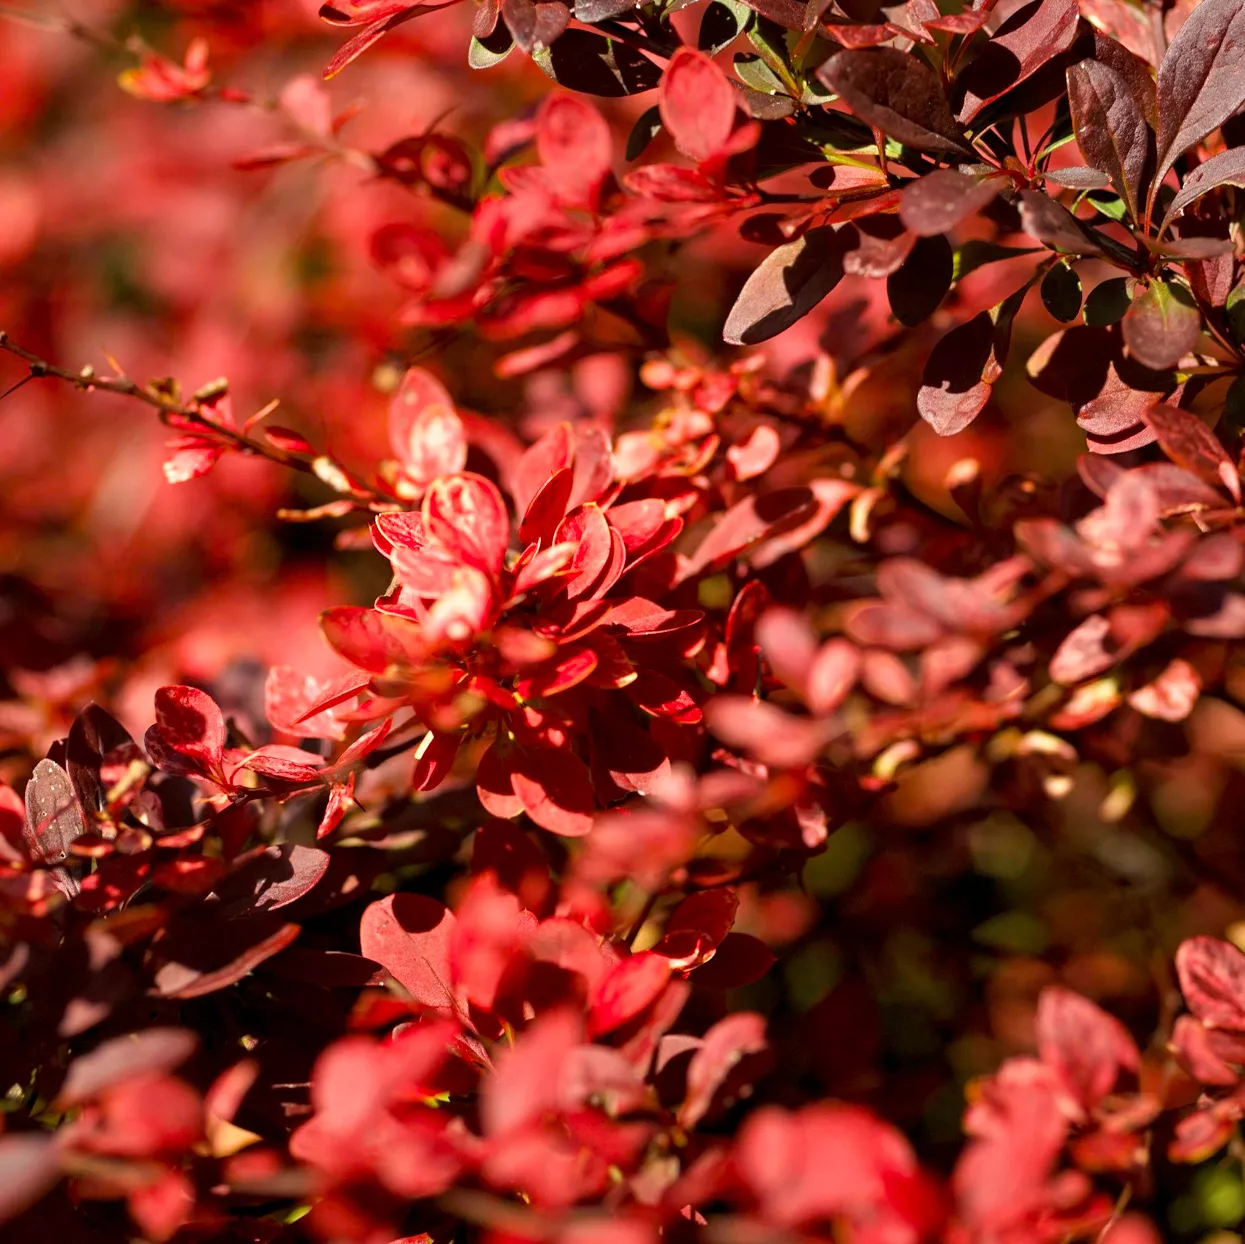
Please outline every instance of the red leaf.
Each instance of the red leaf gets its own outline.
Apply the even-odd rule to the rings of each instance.
[[[683,46],[674,54],[662,79],[660,109],[662,120],[680,152],[698,163],[705,163],[722,152],[727,145],[734,125],[737,93],[716,63],[702,53]]]
[[[569,424],[559,423],[543,435],[521,455],[510,476],[509,487],[517,513],[525,514],[537,493],[555,473],[573,464],[574,459]]]
[[[205,776],[224,785],[223,758],[226,734],[224,718],[218,706],[205,692],[187,686],[167,686],[159,689],[155,696],[156,724],[149,730],[146,741],[156,763],[167,771],[187,775]]]
[[[266,745],[247,756],[238,767],[251,770],[276,781],[303,785],[321,781],[320,769],[324,763],[321,757],[298,748],[281,745]]]
[[[1185,940],[1176,951],[1175,963],[1182,993],[1189,1008],[1208,1028],[1221,1028],[1245,1033],[1245,954],[1229,943],[1210,937],[1200,936]]]
[[[559,526],[554,537],[556,543],[574,543],[575,549],[565,581],[565,588],[568,599],[575,600],[587,594],[596,584],[611,559],[613,548],[611,530],[601,509],[593,503],[575,509]]]
[[[328,643],[350,663],[371,673],[382,674],[391,667],[409,663],[419,635],[419,629],[412,622],[361,607],[341,606],[324,611],[320,619],[321,629]]]
[[[485,1135],[492,1138],[513,1134],[521,1127],[558,1108],[563,1069],[572,1051],[582,1040],[581,1018],[569,1010],[555,1010],[539,1017],[524,1031],[515,1044],[497,1057],[493,1072],[484,1079],[480,1097],[480,1117]]]
[[[666,957],[650,952],[642,952],[622,959],[605,976],[598,985],[591,1002],[588,1018],[588,1036],[593,1039],[610,1032],[634,1020],[652,1005],[665,989],[671,977],[671,962]]]
[[[61,1147],[50,1132],[13,1133],[0,1138],[0,1223],[14,1218],[41,1199],[57,1182],[61,1174]]]
[[[1036,1021],[1037,1045],[1042,1060],[1055,1071],[1080,1108],[1090,1111],[1114,1088],[1122,1071],[1138,1072],[1141,1058],[1134,1041],[1122,1024],[1080,995],[1058,986],[1044,989],[1039,999]]]
[[[1157,404],[1146,409],[1143,416],[1147,426],[1154,432],[1166,455],[1178,466],[1207,482],[1225,487],[1238,503],[1241,498],[1240,476],[1215,434],[1194,413],[1166,404]]]
[[[713,957],[692,972],[689,979],[698,986],[711,989],[733,989],[755,983],[767,974],[776,961],[774,953],[764,942],[750,934],[730,931],[719,945]]]
[[[829,737],[822,722],[792,715],[773,704],[743,696],[718,695],[707,704],[706,718],[712,731],[728,745],[745,751],[764,764],[781,768],[798,768],[808,764],[819,754]]]
[[[412,780],[412,790],[424,792],[433,790],[443,782],[451,770],[463,740],[463,735],[458,732],[442,734],[430,731],[416,751],[416,760]]]
[[[538,490],[526,508],[519,529],[519,541],[525,545],[537,543],[547,546],[554,538],[554,534],[566,514],[574,482],[573,472],[570,468],[564,467],[552,473]]]
[[[453,475],[463,470],[467,456],[467,446],[462,423],[455,411],[449,394],[434,376],[420,368],[412,368],[406,372],[389,405],[389,436],[395,454],[409,476],[419,483],[426,484],[439,477]]]
[[[399,893],[373,903],[364,910],[360,925],[360,949],[364,956],[382,965],[407,991],[417,1005],[440,1011],[457,1010],[458,996],[452,976],[451,947],[456,923],[454,915],[441,902],[423,895]]]
[[[565,837],[581,837],[592,829],[595,804],[590,777],[582,761],[572,753],[548,748],[519,750],[515,756],[512,777],[513,789],[527,815],[540,827]]]
[[[555,195],[560,201],[574,207],[594,207],[601,187],[610,170],[612,147],[609,127],[596,109],[575,96],[560,93],[545,98],[537,115],[536,130],[536,149]]]
[[[678,1115],[680,1126],[693,1129],[708,1112],[715,1095],[745,1056],[761,1053],[767,1049],[765,1018],[752,1012],[740,1012],[726,1017],[711,1027],[691,1058],[687,1073],[687,1093]]]
[[[472,472],[435,480],[425,496],[422,513],[427,533],[471,565],[493,576],[500,572],[510,539],[510,519],[502,496],[490,481]]]
[[[795,527],[813,515],[817,508],[814,496],[805,488],[788,488],[756,496],[748,496],[725,512],[688,559],[680,577],[684,579],[709,571],[719,570],[752,546],[766,539]]]

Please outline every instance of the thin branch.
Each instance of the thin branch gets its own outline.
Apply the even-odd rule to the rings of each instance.
[[[265,458],[279,465],[323,479],[314,462],[306,457],[251,438],[243,432],[213,420],[204,413],[202,400],[194,399],[192,404],[187,404],[153,386],[143,387],[125,375],[99,376],[89,364],[76,373],[54,365],[13,342],[4,330],[0,330],[0,349],[22,360],[28,366],[29,374],[21,384],[33,379],[50,378],[65,382],[84,392],[103,391],[135,399],[155,409],[161,421],[176,430],[203,434],[205,438],[220,441],[239,452]]]

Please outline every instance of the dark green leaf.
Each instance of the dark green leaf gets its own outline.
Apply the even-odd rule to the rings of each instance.
[[[1046,275],[1041,283],[1040,292],[1043,303],[1049,313],[1061,323],[1068,323],[1075,319],[1081,309],[1082,299],[1082,288],[1080,279],[1076,272],[1066,264],[1061,263],[1055,265]]]
[[[1239,345],[1245,343],[1245,277],[1227,295],[1224,311],[1226,327],[1233,341]]]
[[[637,159],[661,130],[662,126],[659,107],[653,106],[645,111],[637,120],[628,137],[625,153],[626,161],[632,161]]]
[[[902,266],[887,278],[887,292],[892,312],[900,323],[907,327],[915,327],[931,316],[952,286],[954,260],[951,247],[945,235],[919,238]]]
[[[531,58],[546,74],[568,89],[605,97],[618,97],[642,92],[655,88],[661,80],[661,68],[637,51],[596,33],[577,29],[567,29],[552,46],[534,51]]]
[[[737,0],[711,0],[703,16],[698,36],[698,48],[712,56],[720,52],[744,32],[753,18],[753,12]]]
[[[759,57],[747,54],[736,54],[734,64],[736,74],[746,85],[759,92],[769,95],[789,95],[788,88],[766,62]]]
[[[1104,328],[1121,321],[1131,305],[1127,279],[1122,277],[1103,280],[1091,291],[1085,302],[1084,313],[1084,321],[1087,326],[1095,328]]]

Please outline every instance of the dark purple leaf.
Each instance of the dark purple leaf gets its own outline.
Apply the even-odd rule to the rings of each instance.
[[[1150,130],[1126,82],[1107,65],[1087,59],[1067,71],[1069,105],[1075,133],[1082,153],[1098,168],[1106,172],[1134,220],[1139,219],[1145,188],[1144,180],[1151,142]]]
[[[197,1048],[198,1040],[192,1032],[182,1028],[154,1027],[140,1032],[114,1038],[105,1042],[94,1050],[74,1060],[56,1100],[57,1108],[66,1109],[95,1097],[105,1090],[131,1079],[170,1072],[182,1064]]]
[[[285,843],[271,845],[232,875],[217,890],[230,916],[270,911],[289,905],[314,888],[325,875],[331,858],[328,852],[317,848],[298,844]]]
[[[1059,263],[1049,270],[1041,283],[1040,291],[1043,304],[1051,315],[1062,323],[1069,323],[1080,313],[1082,302],[1082,288],[1080,279],[1075,270],[1065,263]]]
[[[1082,190],[1104,189],[1110,185],[1110,180],[1106,174],[1097,169],[1084,166],[1075,166],[1050,171],[1045,174],[1045,181],[1061,187]]]
[[[1245,148],[1234,148],[1211,157],[1192,171],[1168,207],[1160,231],[1165,232],[1174,217],[1199,198],[1218,186],[1229,184],[1240,186],[1245,185]]]
[[[521,49],[529,54],[539,48],[550,48],[566,29],[570,14],[566,6],[557,0],[502,0],[501,7],[502,15],[515,42]]]
[[[227,987],[242,979],[261,963],[285,948],[299,935],[300,929],[296,924],[283,924],[276,918],[261,916],[249,919],[225,920],[187,915],[168,935],[153,946],[153,954],[159,963],[154,975],[154,992],[162,997],[184,999],[195,998]]]
[[[1100,255],[1104,249],[1083,223],[1060,204],[1041,191],[1023,191],[1020,196],[1020,211],[1023,230],[1052,249],[1064,254],[1083,255]]]
[[[993,385],[1001,375],[1010,345],[1012,322],[1030,286],[1026,284],[1003,302],[952,330],[937,343],[926,365],[917,398],[918,411],[940,436],[953,435],[970,425],[987,403]]]
[[[945,233],[978,211],[993,199],[1002,187],[1002,183],[994,178],[981,179],[969,176],[952,169],[942,169],[926,175],[905,188],[901,196],[899,214],[905,226],[920,237],[929,237]]]
[[[1189,15],[1166,52],[1158,73],[1158,107],[1157,166],[1151,191],[1151,200],[1176,158],[1228,119],[1245,101],[1245,9],[1240,0],[1203,0]]]
[[[810,230],[799,238],[772,251],[747,280],[727,319],[723,335],[728,344],[753,345],[777,335],[806,315],[837,285],[843,274],[844,240],[834,228],[823,227]]]
[[[946,152],[970,156],[974,155],[951,111],[938,75],[917,55],[892,48],[873,48],[838,52],[818,72],[818,78],[839,95],[857,117],[897,141],[920,150]]]
[[[85,821],[76,800],[72,784],[66,771],[53,761],[45,758],[36,765],[25,791],[26,821],[24,837],[31,860],[54,865],[67,857],[72,842],[86,831]]]
[[[1162,449],[1175,464],[1205,481],[1225,487],[1239,503],[1241,493],[1240,478],[1227,453],[1212,430],[1193,413],[1168,404],[1158,404],[1146,411],[1145,421],[1156,435]]]
[[[567,28],[551,47],[538,49],[533,52],[533,61],[551,78],[568,89],[601,97],[621,97],[654,89],[661,80],[661,69],[640,52],[592,31]]]
[[[1154,76],[1149,63],[1114,39],[1096,29],[1093,34],[1092,60],[1110,68],[1122,79],[1132,94],[1138,108],[1152,130],[1157,129],[1158,121],[1156,86]]]
[[[636,0],[575,0],[574,11],[577,20],[590,25],[616,17],[637,7]]]
[[[105,789],[100,774],[101,767],[109,754],[126,753],[126,761],[143,758],[136,743],[122,725],[100,706],[92,703],[79,713],[71,727],[66,746],[66,768],[77,794],[82,809],[89,815],[104,808]]]
[[[37,1202],[55,1185],[61,1174],[60,1155],[62,1150],[50,1133],[17,1133],[0,1138],[0,1223],[15,1217]]]
[[[1133,300],[1121,324],[1124,341],[1133,357],[1147,367],[1160,370],[1172,367],[1196,345],[1202,331],[1201,316],[1192,298],[1182,286],[1170,282],[1154,281],[1142,294]]]
[[[871,278],[882,278],[890,275],[902,265],[911,251],[917,238],[906,229],[898,216],[886,214],[860,219],[840,230],[844,237],[843,269],[846,274]]]
[[[963,101],[957,115],[962,122],[969,122],[988,104],[1035,73],[1056,56],[1070,48],[1076,37],[1079,17],[1076,0],[1031,0],[1008,17],[998,29],[987,45],[962,74],[957,84],[963,92]]]

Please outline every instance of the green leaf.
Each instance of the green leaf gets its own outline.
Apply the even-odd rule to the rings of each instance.
[[[639,157],[662,129],[662,125],[659,107],[653,106],[640,115],[629,134],[626,146],[625,157],[627,161],[634,161]]]
[[[1012,258],[1018,256],[1036,253],[1043,248],[1025,248],[1009,247],[981,240],[970,240],[955,251],[952,280],[956,283],[970,273],[987,264]]]
[[[752,10],[737,0],[711,0],[703,16],[698,36],[698,47],[712,57],[722,51],[747,29],[754,15]]]
[[[1098,328],[1107,327],[1119,322],[1127,312],[1130,305],[1127,279],[1120,277],[1108,279],[1098,284],[1090,293],[1084,304],[1084,321],[1087,326]]]
[[[1103,191],[1091,191],[1086,195],[1086,199],[1095,209],[1102,216],[1113,221],[1119,222],[1124,220],[1128,214],[1127,206],[1119,196]]]
[[[1078,274],[1066,263],[1058,263],[1047,273],[1041,284],[1040,291],[1042,301],[1048,312],[1061,323],[1069,323],[1075,319],[1082,307],[1082,286]]]
[[[764,60],[757,56],[740,53],[735,56],[734,68],[737,75],[747,86],[764,94],[790,96],[792,93],[780,78],[774,72]]]
[[[468,53],[468,64],[471,69],[484,69],[492,67],[504,61],[515,46],[503,22],[499,22],[496,30],[483,41],[473,36],[470,41]]]

